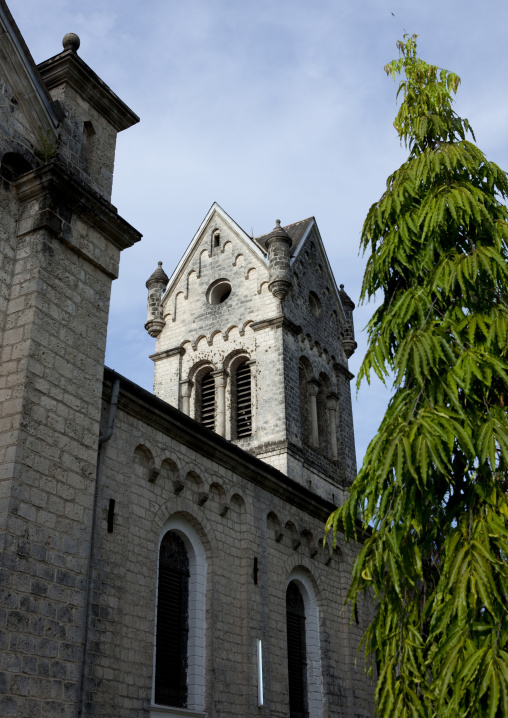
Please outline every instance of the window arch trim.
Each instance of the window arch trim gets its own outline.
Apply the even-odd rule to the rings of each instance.
[[[296,567],[290,574],[286,582],[286,591],[291,581],[296,584],[303,598],[305,613],[305,635],[307,667],[307,701],[309,718],[323,718],[323,683],[321,659],[320,632],[320,612],[313,582],[307,571],[300,567]]]
[[[206,595],[207,563],[205,550],[196,529],[182,515],[174,515],[164,525],[161,531],[157,547],[157,570],[156,595],[158,591],[159,562],[160,546],[165,535],[170,531],[174,531],[184,542],[189,561],[188,637],[187,650],[187,707],[183,708],[156,705],[155,700],[156,621],[154,625],[153,674],[152,687],[152,706],[149,718],[157,718],[164,716],[203,716],[205,695],[205,658],[206,636]],[[157,594],[156,596],[154,617],[157,615]]]

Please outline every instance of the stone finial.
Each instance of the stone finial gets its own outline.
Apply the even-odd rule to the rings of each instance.
[[[167,286],[169,279],[165,272],[162,268],[162,261],[159,261],[157,269],[155,270],[149,278],[146,283],[146,287],[149,288],[153,285],[158,283],[163,284]]]
[[[353,311],[355,308],[355,304],[347,294],[344,288],[344,284],[341,284],[339,290],[339,295],[345,314],[345,318],[344,335],[342,341],[343,348],[346,356],[349,359],[356,349],[357,345],[354,334]]]
[[[74,33],[67,33],[63,38],[62,43],[64,50],[73,50],[76,54],[80,46],[80,39],[78,35]]]
[[[344,286],[344,284],[340,284],[339,293],[340,299],[345,309],[347,307],[346,306],[352,310],[356,309],[355,308],[355,304],[354,303],[345,291]]]
[[[152,274],[146,282],[146,286],[148,290],[147,321],[145,324],[145,328],[151,336],[156,337],[159,335],[165,325],[165,321],[163,317],[162,301],[162,297],[169,281],[168,277],[162,268],[162,262],[159,260],[157,269]]]
[[[287,295],[291,288],[290,255],[290,249],[292,240],[283,227],[280,226],[280,220],[277,218],[275,227],[269,235],[266,241],[269,263],[269,282],[268,289],[277,299],[281,300]]]
[[[270,234],[267,240],[267,244],[276,239],[286,241],[290,246],[292,242],[291,239],[283,227],[281,227],[281,219],[276,219],[276,225]]]

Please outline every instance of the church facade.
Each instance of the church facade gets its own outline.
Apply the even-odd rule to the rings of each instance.
[[[171,278],[160,264],[147,281],[148,305],[145,328],[154,338],[154,394],[103,366],[111,284],[118,274],[120,253],[141,239],[140,233],[121,218],[110,200],[116,135],[139,119],[79,57],[79,38],[67,34],[63,51],[36,67],[4,0],[0,0],[0,234],[0,547],[0,716],[133,718],[269,716],[275,718],[366,718],[373,715],[373,685],[356,650],[371,614],[370,604],[360,604],[353,618],[343,607],[358,544],[345,542],[339,532],[336,548],[322,545],[324,523],[356,475],[348,359],[355,347],[351,299],[334,280],[315,218],[308,218],[253,239],[217,203],[212,206]]]

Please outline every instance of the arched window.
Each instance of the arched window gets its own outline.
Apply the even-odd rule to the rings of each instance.
[[[22,175],[32,170],[31,164],[20,154],[13,152],[8,152],[3,155],[0,167],[0,173],[2,177],[9,181],[13,181]]]
[[[311,431],[310,408],[309,389],[308,382],[312,375],[312,370],[308,361],[305,357],[301,357],[299,363],[299,392],[300,414],[300,433],[302,444],[307,445],[311,445]]]
[[[200,712],[204,711],[206,646],[206,587],[207,565],[205,550],[197,531],[184,516],[176,514],[164,525],[161,536],[157,587],[155,641],[152,704],[149,718],[158,718],[162,715],[160,707],[164,706]],[[174,713],[180,715],[178,710]]]
[[[219,231],[215,231],[213,234],[213,247],[215,248],[220,247],[220,233]]]
[[[215,426],[215,381],[211,371],[203,376],[201,380],[200,408],[199,415],[201,423],[209,429],[214,430]]]
[[[306,648],[305,611],[303,597],[295,581],[290,581],[286,593],[287,652],[288,656],[288,670],[290,718],[303,718],[308,716],[307,703],[307,663]]]
[[[246,361],[237,366],[236,375],[235,409],[236,433],[237,438],[244,438],[252,435],[252,402],[251,371],[250,366]]]
[[[187,703],[187,669],[189,590],[189,559],[184,542],[174,531],[168,531],[160,543],[157,612],[155,690],[154,696],[156,704],[179,707],[184,707]]]
[[[331,457],[330,448],[330,435],[329,414],[327,406],[327,397],[331,391],[331,384],[327,374],[321,373],[319,377],[320,385],[316,399],[318,425],[319,443],[319,450],[325,457]]]

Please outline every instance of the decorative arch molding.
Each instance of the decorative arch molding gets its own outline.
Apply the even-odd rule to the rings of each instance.
[[[203,375],[209,371],[216,371],[216,366],[212,361],[208,359],[204,359],[197,362],[193,365],[189,371],[188,380],[194,382],[200,380]]]
[[[229,373],[235,371],[237,366],[244,361],[250,361],[250,352],[242,348],[238,349],[235,349],[225,356],[223,363],[223,368]]]
[[[254,323],[254,321],[255,320],[249,319],[245,321],[240,330],[240,335],[243,337],[247,328],[250,328],[250,325]]]
[[[281,528],[281,524],[280,520],[278,516],[274,511],[270,511],[267,516],[267,523],[268,535],[272,537],[277,543],[281,542],[284,536]]]
[[[137,477],[143,480],[153,481],[156,479],[159,472],[156,468],[153,452],[144,444],[140,444],[134,449],[132,457],[134,472]]]
[[[229,326],[224,333],[224,339],[226,342],[229,338],[230,332],[234,330],[235,329],[239,329],[238,326],[239,325],[234,324]]]
[[[174,323],[179,317],[179,312],[181,308],[183,300],[184,302],[186,298],[184,291],[179,290],[176,294],[174,300],[174,310],[172,320]]]
[[[286,590],[291,582],[295,583],[302,595],[305,611],[305,635],[307,666],[307,690],[308,712],[309,718],[323,718],[323,684],[320,633],[320,614],[318,602],[319,590],[317,584],[309,570],[300,565],[293,568],[286,582]]]
[[[185,708],[190,711],[203,712],[205,704],[205,666],[207,637],[206,632],[207,586],[208,558],[202,538],[203,532],[197,529],[195,520],[191,520],[183,513],[174,513],[162,526],[159,536],[158,547],[169,531],[174,532],[184,543],[189,562],[188,607],[187,673],[187,700]],[[155,680],[152,689],[152,703],[151,718],[155,718],[164,714],[158,712],[158,707],[155,703]],[[171,706],[163,706],[164,713],[171,715]],[[156,644],[154,639],[154,669],[153,674],[155,677]],[[174,716],[179,714],[178,707],[175,707]],[[156,612],[158,603],[158,590],[157,588],[156,603]],[[157,627],[155,627],[155,638],[157,634]]]
[[[214,331],[213,331],[209,338],[208,343],[211,347],[214,343],[214,341],[217,336],[221,337],[223,341],[226,341],[228,337],[223,335],[222,331],[218,329]]]
[[[198,278],[200,278],[202,274],[203,270],[203,265],[204,261],[209,261],[211,257],[211,255],[209,249],[205,248],[199,253],[198,268]]]

